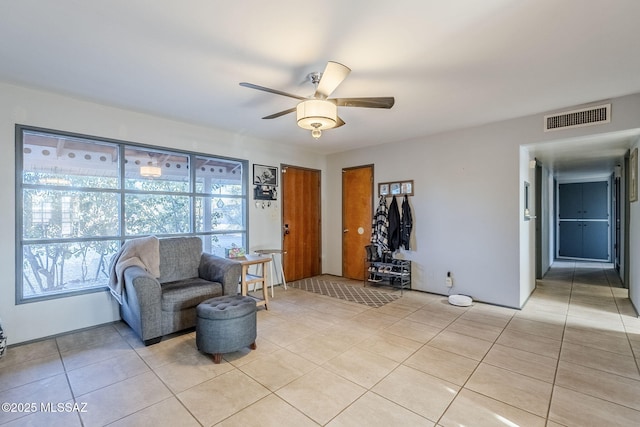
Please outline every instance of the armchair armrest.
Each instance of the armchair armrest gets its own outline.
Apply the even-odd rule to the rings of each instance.
[[[223,295],[235,295],[237,294],[242,268],[240,263],[229,259],[220,257],[207,253],[202,253],[199,269],[199,274],[201,278],[211,281],[221,283],[223,288]]]
[[[124,286],[123,303],[121,307],[121,313],[129,325],[137,332],[144,342],[162,336],[161,305],[161,286],[157,279],[140,267],[136,266],[128,267],[124,272]]]

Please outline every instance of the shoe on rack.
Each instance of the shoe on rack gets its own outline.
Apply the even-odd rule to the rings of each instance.
[[[372,249],[373,246],[371,245],[367,245],[366,247],[365,245],[366,255],[366,260],[370,262],[373,260]]]

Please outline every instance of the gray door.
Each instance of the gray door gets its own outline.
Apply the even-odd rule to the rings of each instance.
[[[577,219],[582,218],[582,184],[559,184],[559,215],[560,219]]]
[[[609,205],[608,184],[607,180],[597,182],[560,184],[558,195],[559,216],[558,229],[558,255],[564,257],[609,260],[609,222],[608,209]]]
[[[608,220],[608,182],[602,181],[603,182],[582,183],[582,218],[587,219],[593,219]]]
[[[559,225],[559,255],[565,257],[573,257],[582,258],[583,250],[582,223],[578,221],[561,221]]]
[[[582,228],[582,236],[583,242],[582,246],[583,250],[582,258],[597,259],[608,259],[608,238],[609,228],[607,222],[599,221],[584,221]]]

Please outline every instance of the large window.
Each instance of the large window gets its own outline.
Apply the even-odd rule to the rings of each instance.
[[[16,185],[17,210],[16,253],[18,264],[16,283],[18,303],[104,289],[108,281],[110,260],[125,239],[152,234],[161,237],[180,235],[195,235],[202,238],[205,251],[223,256],[229,247],[247,247],[247,161],[215,157],[197,153],[181,152],[21,126],[16,127],[17,176]]]

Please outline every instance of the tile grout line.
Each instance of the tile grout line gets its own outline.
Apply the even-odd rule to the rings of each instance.
[[[567,306],[567,310],[565,314],[564,323],[560,342],[560,346],[557,358],[553,381],[551,391],[549,398],[549,405],[548,403],[545,425],[548,425],[550,421],[559,424],[558,422],[550,420],[551,411],[551,407],[553,402],[554,393],[556,388],[556,384],[560,362],[562,355],[563,348],[564,344],[564,337],[566,332],[567,324],[567,320],[569,315],[569,311],[571,304],[571,300],[573,292],[573,288],[575,279],[576,265],[573,261],[573,267],[571,279],[571,286],[569,292],[569,296]]]
[[[447,407],[437,421],[435,425],[438,425],[449,409],[462,390],[467,390],[508,406],[540,418],[544,418],[539,415],[527,410],[503,401],[491,396],[466,388],[466,385],[477,370],[484,361],[486,357],[496,344],[499,339],[511,323],[515,317],[516,312],[514,312],[508,322],[506,323],[501,332],[495,340],[482,358],[465,381]],[[505,368],[488,364],[500,369],[504,369],[511,372],[518,373]],[[544,416],[545,426],[548,422],[548,413],[546,418]],[[519,374],[525,376],[529,377],[523,374]],[[552,385],[552,391],[553,389],[553,384]]]
[[[613,299],[625,333],[626,338],[630,348],[632,356],[636,365],[637,370],[640,376],[640,360],[639,362],[640,355],[636,355],[630,336],[629,332],[627,328],[627,324],[625,322],[619,305],[618,300],[613,292],[609,276],[605,275],[606,278],[612,293]]]
[[[448,327],[463,315],[467,310],[451,321],[436,334],[415,350],[409,354],[394,368],[388,373],[370,387],[360,396],[349,405],[339,412],[327,422],[327,424],[336,418],[359,400],[365,394],[370,392],[391,403],[397,405],[406,410],[420,417],[429,421],[433,421],[432,420],[399,403],[389,399],[385,396],[381,395],[372,389],[380,383],[394,372],[401,366],[411,369],[416,369],[409,366],[403,365],[406,361],[426,346],[439,335]],[[409,316],[417,311],[426,307],[432,302],[430,302],[398,319],[394,324],[406,319]],[[427,373],[423,373],[425,374],[446,382],[451,382],[432,375]],[[344,379],[350,381],[359,386],[364,388],[364,387],[347,378]],[[453,401],[457,395],[457,392],[452,400]],[[437,421],[434,425],[438,425]]]

